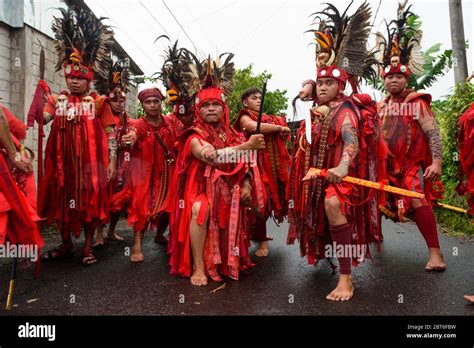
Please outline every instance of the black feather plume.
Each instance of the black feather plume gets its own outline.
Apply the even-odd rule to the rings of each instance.
[[[59,57],[55,70],[59,70],[66,64],[72,64],[76,62],[71,57],[71,53],[76,53],[80,64],[86,65],[95,72],[97,78],[107,78],[108,72],[111,62],[111,48],[114,42],[114,35],[110,26],[103,24],[104,17],[98,18],[90,11],[82,7],[71,6],[68,10],[61,8],[57,9],[61,12],[61,17],[55,17],[52,26],[56,41],[55,47]]]
[[[128,61],[124,59],[113,62],[111,58],[108,69],[108,75],[106,79],[99,77],[95,82],[95,88],[99,93],[103,95],[107,94],[115,89],[118,89],[126,93],[129,91],[129,87],[131,75],[127,62]]]

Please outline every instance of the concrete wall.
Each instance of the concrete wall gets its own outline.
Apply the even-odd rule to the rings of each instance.
[[[10,100],[11,87],[10,76],[10,71],[11,61],[10,57],[11,51],[11,47],[10,30],[8,26],[0,22],[0,98],[0,102],[9,107],[11,107]]]
[[[10,108],[19,119],[25,123],[37,84],[40,78],[40,70],[39,66],[41,46],[45,50],[45,79],[54,94],[66,88],[65,79],[62,70],[55,72],[57,56],[54,46],[54,40],[47,35],[27,25],[22,28],[12,28],[0,22],[0,92],[1,102]],[[126,108],[129,115],[136,118],[136,99],[139,90],[135,87],[131,87],[128,95]],[[35,127],[28,130],[25,145],[37,152],[38,146],[38,127],[35,123]],[[43,149],[45,149],[50,129],[50,124],[44,127],[46,135],[43,141]],[[35,162],[35,173],[38,171]]]

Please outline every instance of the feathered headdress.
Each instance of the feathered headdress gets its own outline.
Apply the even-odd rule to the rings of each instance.
[[[118,95],[121,98],[125,98],[128,91],[130,80],[131,75],[126,60],[118,60],[114,63],[112,60],[110,62],[108,75],[106,79],[100,78],[99,77],[95,83],[95,87],[99,94],[105,95],[111,99],[117,98]]]
[[[52,26],[56,41],[55,47],[59,57],[56,69],[58,71],[63,68],[66,77],[71,76],[76,76],[84,78],[90,81],[99,77],[106,79],[111,60],[111,55],[110,50],[114,41],[114,34],[110,27],[102,23],[104,17],[98,18],[90,11],[84,8],[72,6],[68,9],[59,8],[62,15],[61,17],[55,17]]]
[[[176,112],[180,114],[185,114],[190,110],[193,105],[194,99],[194,95],[189,95],[188,90],[185,86],[183,75],[187,68],[187,64],[189,63],[188,59],[184,59],[184,49],[178,47],[178,39],[174,44],[169,46],[165,52],[164,62],[161,71],[157,72],[158,77],[163,83],[167,90],[167,97],[168,95],[167,103],[172,104]],[[165,37],[169,39],[166,35],[161,35],[157,40],[161,37]]]
[[[376,39],[376,46],[379,52],[378,59],[384,68],[380,75],[384,78],[389,75],[394,74],[403,74],[408,78],[412,72],[416,75],[423,73],[423,56],[421,50],[420,44],[422,36],[422,31],[408,24],[418,17],[414,13],[410,11],[411,6],[404,10],[406,3],[398,8],[398,18],[386,24],[387,30],[387,38],[384,37],[382,33],[378,32]]]
[[[232,94],[233,86],[234,63],[230,62],[235,54],[229,53],[224,53],[218,56],[216,60],[207,59],[203,61],[199,61],[197,57],[190,51],[182,48],[182,57],[184,65],[182,72],[182,79],[184,88],[188,96],[194,98],[195,111],[198,121],[202,118],[200,112],[200,108],[207,100],[216,100],[224,107],[224,116],[221,121],[227,128],[230,124],[229,108],[225,101],[225,96]]]
[[[316,52],[317,72],[317,78],[332,78],[344,83],[348,80],[350,76],[358,76],[367,77],[375,73],[372,68],[373,60],[366,47],[368,38],[370,34],[370,24],[371,10],[368,3],[364,2],[350,17],[348,11],[352,4],[352,0],[349,5],[341,15],[337,8],[333,5],[328,3],[326,9],[312,14],[319,25],[317,30],[309,30],[314,33],[317,44]]]
[[[231,95],[233,88],[233,75],[235,70],[233,62],[230,62],[235,54],[229,53],[220,54],[217,59],[213,60],[210,57],[203,61],[199,61],[195,55],[187,49],[183,49],[183,62],[184,70],[182,71],[183,85],[186,90],[186,93],[190,96],[195,96],[201,91],[205,89],[212,88],[221,90],[222,95],[220,99],[225,100],[224,95]],[[199,100],[195,102],[198,104]]]

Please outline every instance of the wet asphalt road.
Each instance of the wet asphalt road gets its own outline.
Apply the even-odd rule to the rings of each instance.
[[[380,254],[373,247],[373,259],[365,262],[353,270],[355,297],[351,302],[337,303],[325,300],[325,296],[336,286],[337,280],[326,261],[314,266],[308,265],[306,259],[299,257],[299,245],[286,246],[287,223],[277,227],[271,220],[268,224],[269,233],[274,239],[270,244],[270,257],[263,259],[253,258],[257,266],[241,276],[239,281],[227,280],[221,283],[210,282],[208,286],[199,288],[190,285],[189,280],[168,274],[166,247],[154,243],[152,233],[146,234],[144,242],[145,263],[131,263],[123,250],[133,245],[133,233],[122,220],[116,231],[126,238],[124,242],[109,242],[104,249],[96,252],[99,263],[90,267],[80,265],[80,250],[83,240],[76,242],[76,254],[73,259],[52,263],[43,263],[41,277],[38,281],[33,278],[33,267],[27,262],[19,262],[13,310],[9,312],[4,311],[11,266],[3,261],[0,265],[0,315],[236,315],[474,315],[474,305],[468,305],[462,298],[465,293],[474,293],[474,242],[440,235],[440,240],[448,268],[444,273],[428,273],[423,270],[427,259],[427,249],[424,241],[413,222],[397,225],[386,220],[384,224],[384,240]],[[60,244],[59,235],[47,235],[45,251]],[[225,289],[209,293],[225,282]],[[252,254],[256,247],[252,245]]]

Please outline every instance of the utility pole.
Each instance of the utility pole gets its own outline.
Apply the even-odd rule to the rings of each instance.
[[[452,49],[455,84],[464,83],[468,75],[467,62],[466,56],[465,41],[463,22],[462,1],[460,0],[449,0],[449,9],[450,21],[451,35]]]

